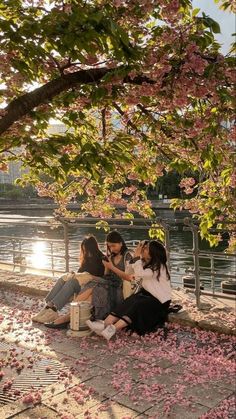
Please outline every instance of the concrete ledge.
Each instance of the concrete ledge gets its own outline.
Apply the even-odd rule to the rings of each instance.
[[[44,276],[34,275],[30,274],[10,273],[12,272],[0,270],[0,288],[10,290],[19,291],[29,295],[45,297],[49,291],[55,283],[54,279]]]
[[[223,322],[218,319],[212,320],[214,319],[207,319],[198,321],[194,319],[194,317],[190,314],[186,312],[187,313],[174,314],[170,314],[169,317],[169,321],[172,323],[177,323],[183,326],[196,327],[198,327],[204,330],[216,332],[222,334],[232,335],[236,336],[236,329],[228,326]]]
[[[202,329],[216,332],[221,334],[236,335],[236,330],[226,326],[221,320],[220,322],[218,318],[217,320],[209,322],[210,321],[204,320],[199,321],[197,325]]]
[[[186,311],[179,313],[175,313],[169,314],[168,318],[170,322],[175,323],[177,323],[184,326],[195,327],[199,324],[198,323],[191,314]]]
[[[33,288],[26,285],[16,284],[10,283],[12,284],[4,283],[2,284],[1,280],[0,283],[0,288],[3,288],[9,290],[19,291],[25,294],[28,294],[34,296],[39,296],[44,297],[47,295],[48,291],[46,290]]]

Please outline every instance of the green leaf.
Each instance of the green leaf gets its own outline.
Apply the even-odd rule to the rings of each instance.
[[[212,24],[211,27],[213,32],[217,34],[220,33],[221,33],[221,29],[219,24],[215,21],[212,20]]]
[[[108,92],[106,88],[104,87],[99,87],[94,91],[92,93],[92,99],[94,102],[99,101],[103,98],[107,96]]]
[[[105,161],[103,165],[104,168],[106,172],[110,174],[111,175],[113,175],[115,172],[115,167],[113,163],[108,161]]]
[[[199,8],[195,8],[194,10],[193,8],[192,15],[193,17],[197,15],[201,9]]]

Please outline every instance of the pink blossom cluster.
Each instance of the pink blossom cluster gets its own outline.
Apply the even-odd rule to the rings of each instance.
[[[134,193],[135,191],[136,193],[137,187],[134,185],[132,185],[123,189],[123,193],[126,195],[130,195]]]
[[[193,191],[193,186],[194,186],[196,182],[194,178],[190,177],[191,178],[185,178],[181,179],[180,183],[179,184],[180,187],[185,189],[184,190],[185,194],[191,194]]]
[[[232,173],[230,181],[230,185],[233,189],[234,188],[236,187],[236,168]]]
[[[8,170],[8,164],[5,162],[0,162],[0,171],[5,172],[9,171]]]
[[[36,405],[41,403],[41,393],[39,392],[35,392],[37,393],[31,393],[27,394],[22,398],[22,402],[25,404],[31,404]]]
[[[137,173],[131,172],[129,172],[127,176],[129,180],[137,180],[138,178],[138,177]]]

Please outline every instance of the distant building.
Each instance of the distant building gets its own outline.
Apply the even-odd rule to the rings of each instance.
[[[0,183],[3,184],[13,184],[16,179],[21,177],[23,175],[21,174],[25,172],[25,169],[22,169],[22,164],[21,162],[14,161],[10,162],[9,163],[9,168],[8,172],[1,172],[0,170]]]
[[[22,163],[19,161],[13,161],[9,162],[9,168],[8,172],[1,172],[0,170],[0,184],[14,184],[15,180],[21,177],[24,172],[25,174],[26,170],[22,168]],[[48,134],[63,134],[66,130],[66,126],[60,123],[53,123],[49,125],[48,130],[47,129]]]
[[[49,135],[56,134],[61,134],[65,133],[68,129],[64,124],[60,123],[51,123],[48,128],[47,131],[47,132]]]

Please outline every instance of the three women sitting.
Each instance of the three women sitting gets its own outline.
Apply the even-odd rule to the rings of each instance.
[[[94,309],[94,318],[103,318],[118,304],[123,300],[123,275],[129,260],[131,260],[132,256],[128,249],[122,236],[116,231],[112,231],[106,236],[107,249],[107,253],[113,263],[119,269],[119,274],[112,272],[105,272],[105,267],[102,260],[105,256],[100,250],[94,235],[84,239],[81,244],[80,257],[80,267],[77,274],[70,274],[64,275],[60,278],[46,297],[46,305],[39,313],[32,318],[32,321],[42,323],[51,328],[66,328],[70,319],[69,313],[60,317],[58,311],[62,309],[76,295],[74,301],[90,301]]]
[[[60,328],[67,327],[70,319],[69,313],[63,316],[59,316],[57,310],[59,310],[77,293],[76,301],[90,301],[95,310],[94,315],[95,321],[88,320],[87,324],[91,330],[109,340],[117,331],[127,327],[140,335],[151,332],[164,323],[167,317],[171,299],[171,290],[170,277],[167,266],[167,258],[165,248],[160,242],[153,240],[149,242],[142,242],[137,246],[133,259],[122,237],[118,232],[114,231],[107,235],[107,247],[110,258],[106,259],[98,247],[97,241],[93,236],[84,240],[81,245],[82,258],[79,272],[67,281],[61,277],[46,298],[46,307],[31,320],[46,323],[47,327]],[[123,281],[133,281],[141,283],[140,289],[134,294],[123,300]]]

